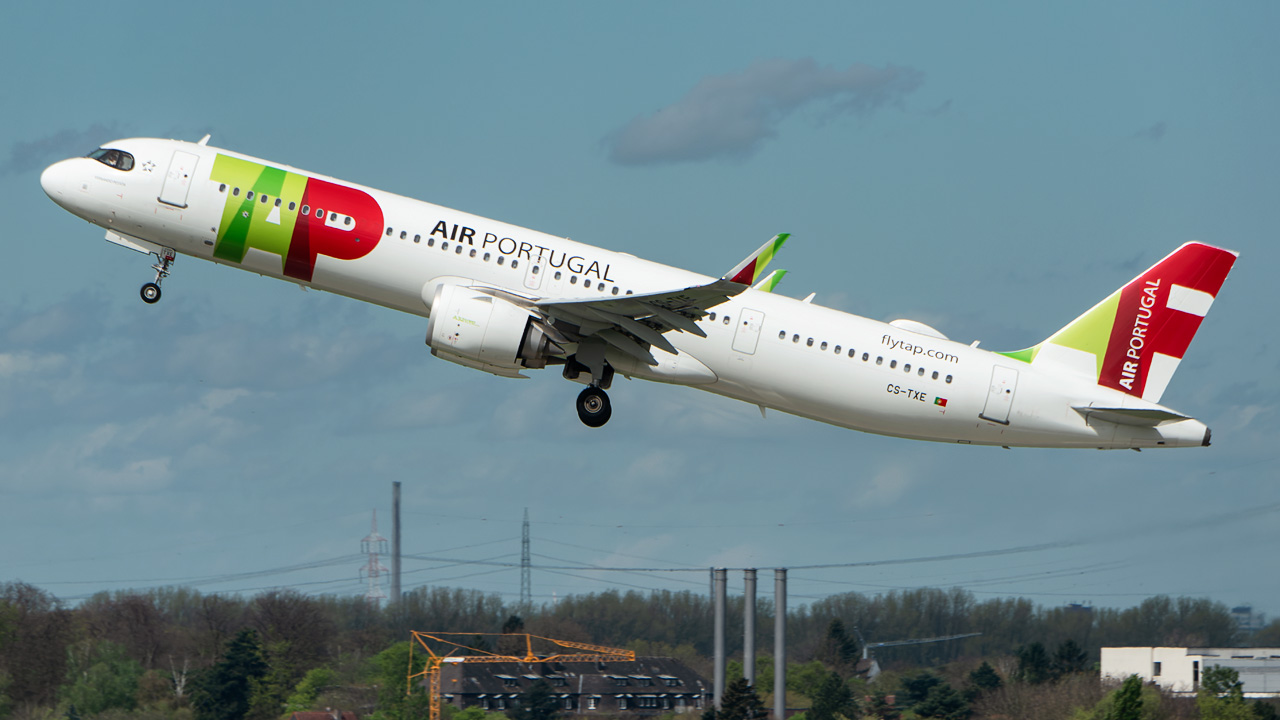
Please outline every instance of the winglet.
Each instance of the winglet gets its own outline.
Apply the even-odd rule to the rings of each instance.
[[[772,292],[787,273],[788,271],[784,269],[779,269],[773,271],[767,276],[754,285],[753,289],[765,292]]]
[[[763,273],[765,268],[789,237],[790,233],[781,233],[773,237],[748,257],[723,276],[722,279],[744,285],[752,285],[758,281]]]

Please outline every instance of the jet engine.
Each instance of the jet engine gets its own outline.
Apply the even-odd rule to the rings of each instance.
[[[432,303],[426,341],[435,356],[466,366],[504,376],[523,377],[518,371],[523,368],[543,368],[551,355],[564,351],[546,333],[542,324],[524,308],[506,300],[472,289],[452,284],[442,284],[437,289]]]

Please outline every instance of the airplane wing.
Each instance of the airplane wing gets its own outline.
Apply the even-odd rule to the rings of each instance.
[[[741,293],[760,277],[768,263],[790,236],[784,233],[776,235],[722,277],[710,283],[660,292],[607,298],[594,297],[575,300],[552,300],[537,302],[536,307],[551,318],[577,327],[580,338],[595,336],[622,351],[652,365],[658,365],[649,349],[653,345],[673,355],[679,352],[662,334],[673,330],[692,333],[701,337],[707,334],[695,324],[712,308]]]

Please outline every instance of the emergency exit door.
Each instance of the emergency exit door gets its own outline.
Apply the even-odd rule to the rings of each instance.
[[[732,346],[733,350],[749,355],[754,353],[758,343],[764,316],[763,312],[744,308],[739,317]]]

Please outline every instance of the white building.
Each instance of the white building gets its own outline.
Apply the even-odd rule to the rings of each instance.
[[[1163,689],[1178,693],[1194,693],[1199,685],[1201,672],[1217,665],[1237,670],[1245,696],[1251,698],[1280,697],[1280,648],[1185,648],[1163,647],[1103,647],[1101,651],[1101,674],[1103,679],[1121,680],[1135,674],[1147,682],[1154,682]]]

